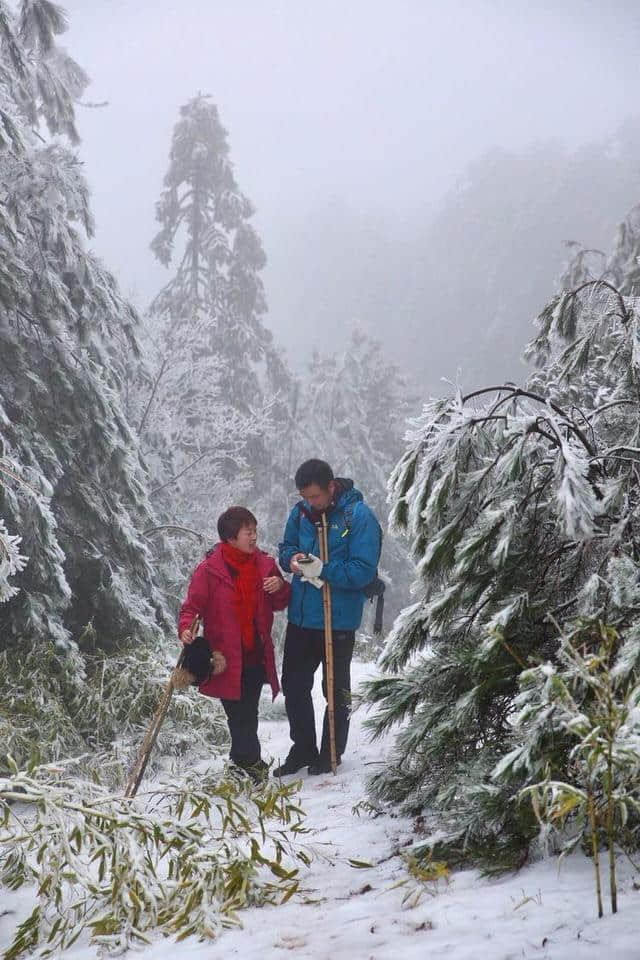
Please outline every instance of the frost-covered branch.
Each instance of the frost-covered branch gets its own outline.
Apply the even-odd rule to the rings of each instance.
[[[391,474],[389,485],[392,525],[409,536],[417,574],[413,604],[398,618],[379,661],[384,675],[368,685],[368,696],[377,709],[366,723],[376,737],[398,725],[394,751],[370,783],[373,796],[410,810],[426,806],[436,811],[439,828],[447,824],[452,851],[482,851],[481,856],[504,863],[517,863],[537,831],[533,811],[516,808],[512,801],[527,774],[520,767],[504,780],[491,780],[491,774],[512,747],[520,676],[541,661],[554,663],[560,644],[552,617],[605,618],[625,640],[621,655],[629,670],[640,674],[640,348],[640,329],[634,297],[623,295],[625,264],[636,262],[628,251],[640,249],[640,209],[631,226],[621,232],[621,247],[611,259],[609,276],[620,278],[620,289],[609,282],[586,283],[553,299],[538,320],[538,334],[526,353],[540,365],[522,387],[505,383],[430,401],[408,427],[405,453]],[[540,754],[562,767],[567,760],[539,741]]]
[[[0,603],[8,601],[18,592],[18,588],[10,584],[10,578],[23,570],[26,565],[28,558],[20,553],[19,549],[22,538],[16,535],[12,536],[8,532],[2,519],[0,517]]]
[[[296,799],[296,785],[267,784],[255,790],[248,779],[198,774],[181,783],[168,783],[134,800],[119,799],[98,783],[79,779],[67,763],[20,770],[14,765],[7,776],[0,777],[0,871],[3,883],[14,889],[35,884],[36,908],[17,929],[4,957],[13,960],[42,943],[49,954],[62,952],[86,929],[94,943],[109,951],[120,951],[136,944],[149,943],[154,932],[182,940],[190,934],[204,940],[217,936],[225,927],[239,923],[236,912],[247,905],[282,902],[297,893],[299,868],[310,864],[311,852],[298,839],[304,836],[304,815]]]

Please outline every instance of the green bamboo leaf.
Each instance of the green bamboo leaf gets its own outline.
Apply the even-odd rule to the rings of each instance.
[[[294,894],[298,892],[299,888],[299,881],[295,881],[293,884],[288,887],[280,902],[281,905],[287,902]]]

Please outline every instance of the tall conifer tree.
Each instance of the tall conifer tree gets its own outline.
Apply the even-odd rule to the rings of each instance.
[[[254,208],[238,188],[230,158],[227,134],[220,121],[217,106],[201,94],[182,106],[173,135],[165,187],[155,211],[162,227],[152,242],[152,250],[163,265],[176,264],[174,275],[153,301],[150,311],[150,329],[160,345],[159,384],[152,414],[145,425],[154,454],[164,463],[159,478],[181,475],[180,493],[170,483],[164,503],[167,512],[200,526],[210,524],[217,509],[228,499],[265,484],[275,458],[269,455],[267,439],[276,422],[285,416],[289,376],[263,320],[267,308],[260,273],[265,263],[265,254],[251,222]]]
[[[120,294],[112,276],[85,247],[93,229],[88,192],[73,145],[77,143],[73,106],[87,82],[85,74],[56,44],[66,25],[61,9],[46,0],[25,0],[15,11],[0,2],[0,196],[0,555],[0,654],[5,660],[0,683],[8,681],[5,668],[24,669],[25,681],[52,713],[61,681],[71,699],[79,693],[86,672],[85,647],[110,649],[127,638],[157,640],[164,599],[157,589],[144,530],[154,522],[136,438],[123,411],[120,392],[128,357],[138,352],[136,314]],[[20,724],[15,714],[9,726]],[[68,699],[61,710],[72,709]]]

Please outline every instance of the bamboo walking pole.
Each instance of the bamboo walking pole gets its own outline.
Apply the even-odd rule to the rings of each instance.
[[[184,646],[179,655],[176,666],[172,672],[156,712],[148,729],[139,751],[138,756],[128,780],[125,792],[125,798],[134,798],[144,775],[150,755],[169,707],[175,687],[174,676],[175,671],[180,669],[184,656]],[[192,640],[196,637],[201,621],[201,617],[196,615],[190,629]]]
[[[323,598],[325,648],[326,675],[327,681],[327,707],[329,726],[330,759],[332,774],[337,775],[337,762],[335,728],[334,662],[333,649],[331,589],[329,584],[324,582],[322,587]],[[326,513],[322,512],[322,522],[318,525],[319,535],[320,558],[324,564],[328,562],[329,557],[328,550],[328,529]]]

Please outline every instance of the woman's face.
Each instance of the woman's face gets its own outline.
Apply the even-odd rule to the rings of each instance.
[[[230,544],[239,550],[245,553],[251,553],[255,552],[257,544],[257,527],[254,525],[241,527],[236,538],[228,540]]]

